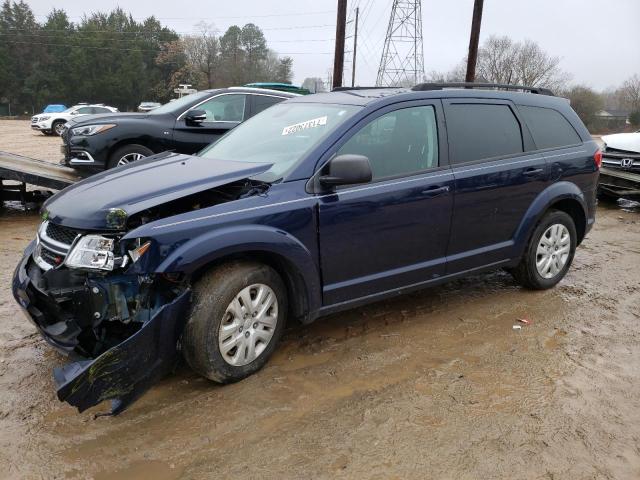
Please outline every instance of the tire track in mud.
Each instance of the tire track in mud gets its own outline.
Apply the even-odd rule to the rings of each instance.
[[[10,272],[37,223],[35,215],[0,217],[0,259],[11,268],[0,271],[0,465],[8,466],[7,478],[143,478],[150,473],[158,479],[225,477],[250,478],[592,478],[638,478],[640,474],[640,349],[639,226],[636,213],[599,207],[597,225],[578,251],[573,269],[557,289],[544,292],[522,291],[503,271],[482,275],[333,316],[306,327],[290,327],[272,361],[258,374],[239,383],[222,387],[210,384],[184,368],[158,385],[120,417],[91,419],[103,406],[82,414],[56,401],[49,369],[64,361],[33,334],[33,327],[22,318],[8,291]],[[511,329],[517,318],[526,316],[534,322],[518,331]]]

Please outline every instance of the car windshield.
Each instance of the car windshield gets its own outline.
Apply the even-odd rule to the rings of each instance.
[[[224,160],[274,164],[269,170],[256,178],[270,182],[277,181],[294,168],[297,164],[308,152],[357,111],[361,107],[344,105],[302,103],[289,103],[285,102],[267,109],[232,130],[216,142],[207,147],[197,155],[204,157]]]
[[[182,111],[188,109],[193,103],[197,103],[198,100],[202,100],[207,97],[211,93],[204,92],[200,92],[187,95],[169,102],[147,113],[151,115],[156,115],[163,114],[172,113],[178,110],[180,114]]]

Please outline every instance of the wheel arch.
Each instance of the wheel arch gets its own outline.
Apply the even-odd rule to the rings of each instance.
[[[514,235],[516,249],[513,259],[518,259],[522,256],[532,233],[536,226],[547,212],[554,209],[562,211],[571,216],[575,224],[578,237],[577,246],[581,243],[586,233],[587,223],[587,204],[582,191],[572,182],[557,182],[550,186],[538,195],[529,208]]]
[[[142,137],[135,138],[124,138],[119,140],[108,148],[107,153],[107,158],[105,163],[109,162],[113,154],[119,149],[125,146],[130,145],[138,145],[146,147],[154,153],[159,153],[154,149],[152,144],[149,140]]]
[[[268,265],[278,272],[286,286],[289,297],[290,313],[304,323],[312,321],[321,305],[321,287],[320,274],[312,253],[295,237],[283,231],[261,225],[245,225],[211,231],[191,239],[174,249],[154,270],[158,273],[180,272],[190,276],[192,281],[197,281],[204,272],[224,263],[240,259],[260,262]]]
[[[309,292],[305,281],[295,265],[287,258],[279,254],[265,250],[246,250],[224,255],[202,265],[192,273],[191,278],[192,282],[197,282],[204,274],[212,269],[229,262],[238,261],[244,261],[255,262],[267,265],[272,268],[279,274],[283,281],[287,290],[288,303],[289,307],[289,317],[296,319],[304,323],[308,322],[310,309],[309,304]]]

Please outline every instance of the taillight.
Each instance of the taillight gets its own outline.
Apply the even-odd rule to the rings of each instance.
[[[594,162],[597,169],[600,169],[602,164],[602,152],[601,150],[597,150],[594,155]]]

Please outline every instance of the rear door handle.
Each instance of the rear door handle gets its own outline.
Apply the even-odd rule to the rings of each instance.
[[[538,176],[544,173],[544,169],[542,168],[530,168],[526,170],[523,173],[525,176],[530,177]]]
[[[429,197],[435,197],[445,193],[449,192],[450,188],[451,187],[444,185],[446,186],[432,186],[426,189],[421,191],[421,195]]]

